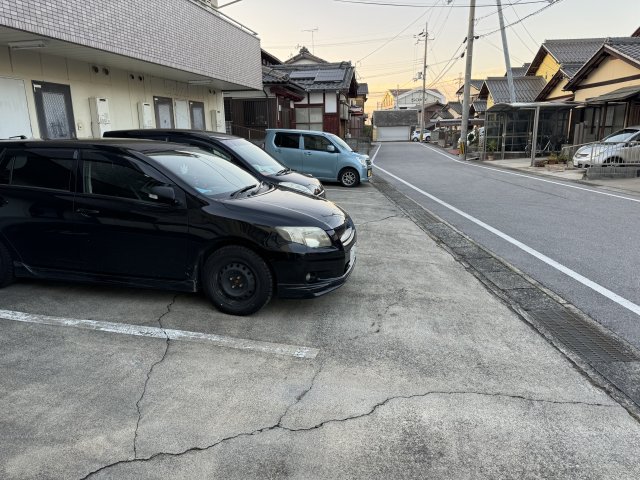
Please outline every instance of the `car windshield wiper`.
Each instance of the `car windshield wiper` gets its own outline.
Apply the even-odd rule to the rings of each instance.
[[[287,167],[288,168],[285,168],[276,173],[275,175],[278,176],[285,174],[291,171],[291,169]]]
[[[240,189],[231,193],[230,196],[230,197],[234,197],[240,194],[248,191],[255,188],[260,186],[260,184],[254,184],[247,186]]]

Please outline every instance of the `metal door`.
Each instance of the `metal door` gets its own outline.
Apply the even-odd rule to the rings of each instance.
[[[189,103],[191,122],[191,128],[195,130],[206,130],[205,118],[204,103],[200,102],[190,101]]]
[[[34,81],[32,83],[40,133],[40,137],[44,139],[69,139],[76,138],[75,122],[73,113],[70,89],[69,85],[58,84]]]
[[[156,123],[157,128],[174,128],[174,121],[173,102],[171,98],[163,97],[154,97],[154,107],[155,111]]]
[[[175,110],[176,124],[176,128],[181,129],[190,129],[190,115],[188,102],[185,100],[175,100]]]

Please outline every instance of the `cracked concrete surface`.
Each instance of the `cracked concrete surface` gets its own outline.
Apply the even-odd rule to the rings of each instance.
[[[170,340],[162,324],[162,319],[171,312],[171,308],[176,302],[178,295],[176,294],[166,308],[166,312],[159,316],[157,320],[158,325],[163,331],[166,338],[165,348],[161,358],[152,364],[147,374],[141,395],[136,403],[136,407],[138,415],[134,435],[133,445],[134,455],[134,459],[138,457],[137,448],[137,443],[139,426],[142,415],[141,404],[145,396],[148,384],[154,369],[157,365],[163,362],[167,356],[169,350]]]
[[[172,341],[169,357],[167,341],[0,321],[0,368],[11,375],[0,376],[0,478],[39,478],[238,478],[458,478],[637,478],[640,428],[625,410],[581,375],[563,356],[510,311],[477,280],[369,184],[357,189],[331,192],[359,223],[358,265],[348,283],[332,294],[310,301],[276,300],[252,317],[232,317],[213,310],[203,296],[182,294],[178,303],[167,293],[32,283],[16,284],[0,291],[0,306],[9,309],[149,325],[319,348],[321,353],[313,361]],[[50,310],[37,299],[52,300]]]

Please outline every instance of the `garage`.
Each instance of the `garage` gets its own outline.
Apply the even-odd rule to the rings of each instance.
[[[409,140],[410,136],[410,126],[389,126],[387,127],[378,127],[378,134],[377,141],[405,141]]]
[[[418,123],[418,111],[414,109],[404,109],[402,110],[379,110],[373,112],[373,129],[374,141],[409,141],[411,132]]]

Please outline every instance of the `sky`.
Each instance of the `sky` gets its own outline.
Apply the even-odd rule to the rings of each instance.
[[[421,88],[423,81],[415,78],[422,69],[424,42],[417,43],[416,36],[428,27],[429,37],[427,44],[427,87],[437,88],[450,100],[456,100],[455,93],[464,77],[465,59],[459,56],[464,52],[469,18],[469,0],[244,0],[224,6],[233,0],[218,0],[222,12],[258,33],[262,48],[283,61],[298,53],[301,46],[305,46],[316,55],[330,62],[350,61],[355,65],[358,83],[368,83],[369,93],[365,111],[375,110],[387,90],[399,88]],[[531,61],[545,39],[615,37],[628,36],[640,26],[640,2],[635,0],[530,0],[502,0],[511,64],[515,67]],[[476,0],[475,35],[481,37],[474,42],[472,78],[484,78],[506,73],[497,11],[496,0]]]

